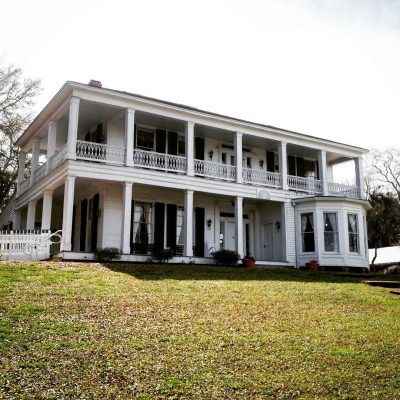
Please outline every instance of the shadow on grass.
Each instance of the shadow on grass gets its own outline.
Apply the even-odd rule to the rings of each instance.
[[[206,280],[210,281],[214,280],[243,281],[269,281],[314,282],[349,283],[357,283],[366,279],[365,275],[354,278],[336,276],[334,272],[310,271],[303,271],[292,269],[260,269],[248,270],[242,267],[233,267],[209,265],[198,265],[156,264],[140,264],[118,263],[101,263],[104,267],[115,272],[124,273],[133,276],[138,279],[145,280]]]

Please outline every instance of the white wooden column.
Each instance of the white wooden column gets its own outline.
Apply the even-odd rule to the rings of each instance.
[[[27,219],[26,225],[26,229],[31,230],[33,230],[35,227],[35,222],[36,206],[37,202],[36,200],[32,200],[28,202]]]
[[[235,199],[235,248],[238,253],[242,258],[244,256],[243,235],[243,197],[237,196]]]
[[[191,121],[187,121],[185,124],[185,146],[187,162],[187,175],[190,176],[194,176],[194,127],[195,123]]]
[[[56,148],[57,125],[55,121],[50,121],[48,125],[47,145],[46,166],[46,175],[50,170],[50,159],[54,156]]]
[[[40,151],[40,138],[35,138],[33,141],[32,146],[32,150],[31,169],[30,182],[30,186],[32,186],[34,182],[34,176],[38,166]]]
[[[262,258],[262,250],[261,245],[262,247],[261,234],[261,212],[260,207],[257,206],[255,209],[255,217],[254,215],[255,221],[254,225],[255,237],[255,251],[254,256],[257,260]]]
[[[193,194],[194,194],[193,190],[185,190],[184,199],[184,255],[188,257],[193,257]]]
[[[220,205],[218,201],[215,201],[214,204],[214,250],[212,251],[216,251],[220,249]]]
[[[69,115],[68,132],[67,147],[68,151],[67,154],[67,158],[72,160],[76,159],[76,153],[77,137],[78,129],[79,109],[80,99],[75,97],[71,97],[69,104]]]
[[[20,191],[20,187],[25,178],[24,178],[26,159],[26,152],[20,150],[19,155],[18,177],[17,188],[17,195],[18,195]]]
[[[43,196],[42,220],[41,225],[41,229],[44,230],[50,230],[51,223],[52,207],[52,203],[53,191],[54,190],[48,189],[44,191]]]
[[[130,182],[124,182],[123,189],[123,210],[122,221],[121,244],[121,249],[123,254],[130,254],[130,244],[131,222],[131,208],[132,200],[133,184]]]
[[[235,137],[235,149],[236,169],[236,182],[239,183],[243,183],[242,164],[243,153],[242,148],[242,140],[243,134],[240,132],[236,132]]]
[[[326,151],[324,150],[319,150],[318,153],[318,159],[319,177],[320,181],[321,179],[322,191],[322,195],[324,196],[328,196],[328,192],[327,175],[327,168]]]
[[[73,213],[74,195],[75,177],[71,176],[67,176],[65,179],[64,192],[63,214],[62,231],[62,236],[61,251],[72,251],[72,245],[71,241],[72,237]]]
[[[281,176],[282,183],[281,185],[283,190],[287,190],[288,188],[287,175],[287,142],[280,142],[279,147],[279,168]]]
[[[134,134],[135,114],[135,110],[131,108],[127,108],[125,114],[125,140],[126,154],[126,158],[125,162],[126,166],[133,166],[134,164],[133,158],[134,144]]]
[[[365,199],[364,186],[363,168],[363,164],[362,157],[358,157],[354,159],[355,164],[355,168],[356,184],[359,189],[360,197],[361,199]]]
[[[15,230],[19,230],[21,229],[22,211],[20,208],[19,210],[15,210],[15,216],[13,229]]]

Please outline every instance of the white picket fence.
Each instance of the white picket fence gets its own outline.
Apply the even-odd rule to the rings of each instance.
[[[21,230],[17,231],[0,231],[0,258],[6,260],[42,260],[50,257],[50,245],[56,243],[60,243],[62,238],[60,230],[52,234],[50,231],[32,230]]]

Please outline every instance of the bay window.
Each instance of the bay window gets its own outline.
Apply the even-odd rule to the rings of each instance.
[[[349,214],[351,213],[347,214],[348,225],[349,247],[349,251],[355,253],[359,253],[359,238],[358,225],[358,221],[357,214]]]
[[[305,252],[313,252],[315,251],[315,247],[314,228],[313,213],[307,213],[305,214],[301,214],[301,223],[302,245],[302,251]]]

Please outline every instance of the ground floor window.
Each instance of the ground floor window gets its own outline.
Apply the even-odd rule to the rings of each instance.
[[[359,253],[359,238],[358,225],[358,221],[357,214],[350,214],[350,213],[347,215],[348,223],[349,247],[349,252]]]
[[[134,213],[133,236],[133,240],[135,244],[140,245],[147,245],[151,243],[152,239],[152,210],[153,208],[151,203],[135,202],[134,207]]]
[[[313,213],[304,213],[306,214],[301,214],[301,223],[302,245],[302,251],[305,252],[314,252],[315,250],[314,227],[313,217]]]
[[[337,213],[324,213],[324,248],[326,252],[338,252],[338,239],[337,218]]]

